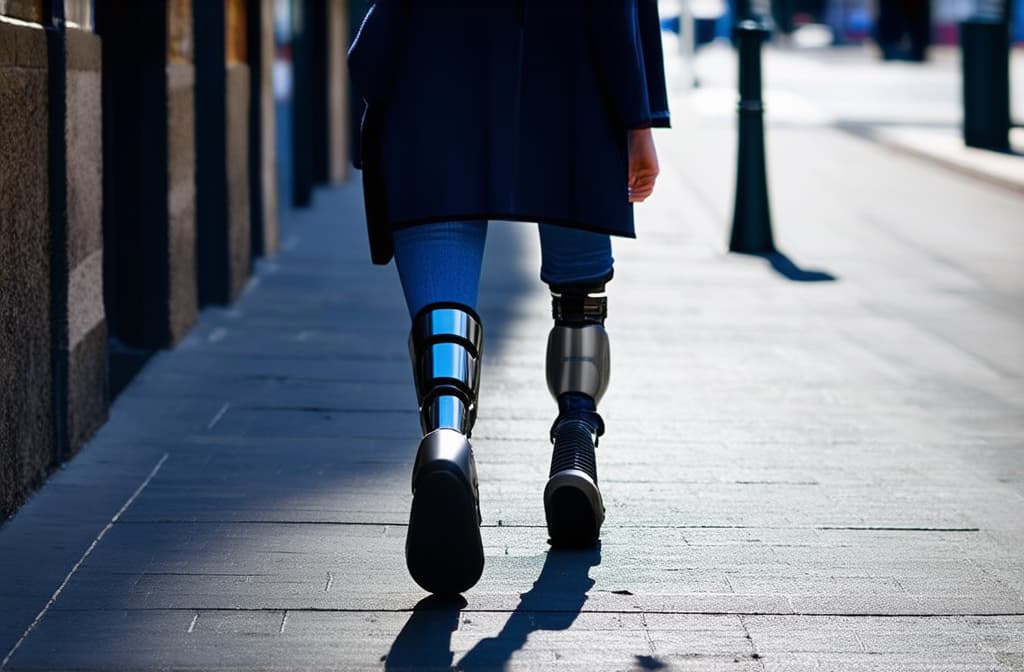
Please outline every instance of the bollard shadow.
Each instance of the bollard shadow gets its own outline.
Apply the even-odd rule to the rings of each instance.
[[[457,664],[457,669],[465,671],[504,670],[514,654],[523,647],[532,632],[540,630],[560,631],[568,629],[574,623],[587,599],[587,593],[595,583],[589,576],[590,568],[599,565],[601,560],[600,545],[591,549],[575,551],[549,550],[540,574],[530,591],[521,595],[519,603],[497,636],[480,640]]]
[[[634,657],[635,663],[635,669],[642,670],[661,670],[670,668],[669,664],[661,660],[654,656],[646,655],[638,655]]]
[[[837,281],[838,277],[827,271],[801,267],[784,253],[776,251],[770,253],[752,254],[742,253],[754,257],[758,257],[766,260],[775,272],[791,281],[804,283],[831,282]]]
[[[928,156],[928,152],[921,152],[909,145],[897,142],[893,143],[886,143],[884,137],[880,132],[886,129],[907,129],[941,131],[945,134],[952,134],[961,138],[964,147],[971,148],[966,143],[963,137],[963,125],[959,123],[952,123],[922,119],[893,119],[877,118],[868,120],[859,119],[853,120],[839,120],[833,123],[834,128],[860,138],[876,142],[880,141],[893,147],[907,149],[911,155],[921,155]],[[974,149],[1000,154],[1021,157],[1024,153],[1018,150],[1012,144],[1004,147],[997,146],[987,147],[974,147]],[[1010,123],[1010,129],[1024,127],[1022,123]]]

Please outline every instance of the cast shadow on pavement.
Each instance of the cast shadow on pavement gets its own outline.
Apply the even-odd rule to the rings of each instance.
[[[839,278],[827,271],[811,269],[801,267],[782,252],[777,251],[772,253],[752,255],[767,260],[775,272],[793,282],[834,282]]]
[[[503,670],[515,653],[523,647],[531,633],[538,630],[568,630],[580,613],[595,582],[589,577],[589,569],[601,563],[600,545],[592,549],[576,551],[549,550],[539,576],[531,589],[520,596],[520,601],[496,637],[483,638],[457,662],[457,670]],[[406,669],[451,669],[454,655],[451,649],[451,635],[459,627],[460,613],[467,603],[461,597],[443,598],[432,596],[420,601],[415,607],[412,615],[395,640],[387,656],[385,669],[392,671]]]
[[[402,670],[452,670],[454,654],[451,650],[451,634],[458,629],[461,611],[467,604],[463,596],[444,596],[430,595],[416,604],[409,619],[398,635],[386,657],[385,670],[393,671]]]

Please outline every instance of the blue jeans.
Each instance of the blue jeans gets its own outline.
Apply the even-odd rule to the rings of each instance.
[[[487,228],[487,221],[460,221],[419,225],[394,232],[395,259],[410,315],[414,316],[423,307],[436,302],[458,302],[476,309],[480,275]],[[610,236],[551,225],[539,224],[542,256],[541,280],[550,285],[576,283],[605,278],[613,269]]]

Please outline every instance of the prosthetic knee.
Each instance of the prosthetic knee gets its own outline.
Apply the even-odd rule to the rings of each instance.
[[[468,439],[476,418],[483,334],[480,319],[470,307],[454,303],[440,303],[427,306],[414,317],[409,343],[423,435],[419,446],[412,477],[413,500],[406,540],[406,561],[411,575],[420,586],[433,593],[459,593],[474,585],[482,573],[484,559],[479,529],[480,521],[478,482],[473,453]]]
[[[548,389],[559,405],[559,414],[551,428],[553,452],[550,474],[544,497],[549,533],[553,544],[565,546],[587,546],[597,541],[604,516],[604,507],[597,481],[595,448],[605,428],[596,407],[608,387],[610,368],[609,338],[603,324],[607,314],[607,301],[603,291],[610,276],[594,283],[551,287],[554,324],[548,338],[546,372]]]

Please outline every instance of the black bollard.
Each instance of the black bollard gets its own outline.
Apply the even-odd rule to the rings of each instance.
[[[1007,22],[993,17],[978,16],[960,23],[962,52],[962,83],[964,114],[964,141],[967,146],[1000,151],[1009,151],[1010,111],[1009,78],[1009,26]]]
[[[743,20],[734,27],[734,38],[737,44],[739,57],[738,158],[734,215],[729,250],[735,252],[754,254],[767,254],[775,251],[772,231],[767,182],[761,75],[761,46],[771,32],[756,20]]]

